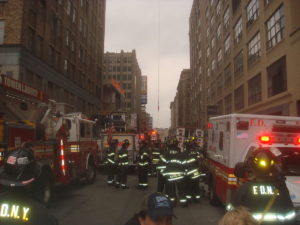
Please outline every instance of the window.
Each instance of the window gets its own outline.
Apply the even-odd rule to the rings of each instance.
[[[217,79],[217,95],[218,97],[222,95],[223,91],[223,79],[222,75],[219,75]]]
[[[223,136],[223,131],[220,131],[219,136],[219,150],[223,150],[223,141],[224,137],[223,139],[224,134]]]
[[[270,4],[273,0],[264,0],[264,5],[266,6]]]
[[[250,41],[248,44],[248,64],[251,65],[259,59],[261,55],[261,46],[260,37],[260,33],[258,32]]]
[[[74,24],[76,20],[76,10],[77,9],[73,8],[73,11],[72,20]]]
[[[241,0],[232,0],[232,7],[233,15],[239,7],[240,6]]]
[[[234,91],[235,108],[235,110],[239,110],[243,108],[244,108],[244,89],[243,85],[241,86]]]
[[[206,52],[207,59],[210,55],[210,47],[208,45]]]
[[[66,37],[65,42],[66,40],[66,46],[69,46],[70,40],[70,31],[68,30],[66,30]]]
[[[210,31],[209,27],[207,27],[206,35],[208,39],[210,32]]]
[[[221,115],[223,114],[223,102],[221,99],[219,102],[218,100],[217,106],[218,114]]]
[[[234,42],[237,44],[241,41],[242,37],[242,17],[240,17],[234,27]]]
[[[271,97],[278,94],[283,92],[287,90],[287,84],[286,65],[286,60],[285,56],[284,56],[267,68],[268,80],[268,97]]]
[[[283,39],[283,34],[285,26],[284,18],[283,5],[278,9],[276,10],[274,14],[270,17],[266,23],[267,37],[267,47],[268,49],[274,46]]]
[[[29,28],[28,31],[28,48],[32,50],[33,51],[34,51],[35,43],[35,33],[33,29]]]
[[[211,45],[212,49],[214,49],[216,42],[216,40],[214,36],[211,41]]]
[[[128,71],[130,72],[131,71],[131,67],[128,67]]]
[[[230,36],[229,34],[225,40],[225,45],[224,54],[226,55],[230,53]]]
[[[66,58],[64,61],[64,71],[66,72],[68,69],[68,62]]]
[[[83,19],[79,18],[79,31],[82,32],[83,26],[82,20]]]
[[[217,58],[219,66],[221,62],[223,57],[222,53],[222,49],[219,49],[219,50],[217,54]]]
[[[207,7],[206,10],[205,15],[207,20],[208,20],[209,14],[209,9]]]
[[[246,8],[247,16],[247,26],[251,25],[258,17],[259,15],[259,4],[258,0],[250,0],[250,2],[248,4]]]
[[[226,96],[225,99],[225,114],[230,114],[232,111],[232,99],[231,94],[230,94]]]
[[[0,44],[3,44],[4,42],[5,27],[5,21],[1,20],[0,21]]]
[[[42,56],[43,41],[43,38],[40,36],[38,36],[36,40],[36,52],[37,56]]]
[[[248,104],[251,105],[260,102],[261,100],[262,95],[261,90],[261,74],[258,74],[253,78],[248,81]]]
[[[71,4],[70,0],[67,0],[66,9],[67,15],[70,15],[71,13]]]
[[[216,7],[216,12],[219,17],[221,13],[221,2],[223,1],[219,0]]]
[[[224,81],[225,87],[223,88],[230,88],[231,86],[231,79],[232,81],[231,76],[231,66],[230,64],[225,68],[224,73]]]
[[[215,19],[214,14],[211,18],[211,21],[210,22],[212,27],[214,25]]]
[[[217,60],[213,59],[211,64],[212,70],[213,72],[216,68],[216,61]]]
[[[234,59],[234,74],[235,78],[237,78],[243,74],[243,51],[242,49]]]
[[[220,23],[217,29],[217,39],[220,40],[221,36],[221,30],[222,28]]]
[[[211,71],[209,66],[207,69],[207,77],[210,77],[211,75]]]
[[[224,27],[226,30],[229,26],[230,12],[230,8],[228,7],[225,12],[223,17],[224,23]]]
[[[128,83],[128,89],[131,89],[132,87],[131,83]]]

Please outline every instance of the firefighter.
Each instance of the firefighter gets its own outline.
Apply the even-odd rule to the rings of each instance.
[[[180,150],[178,146],[178,141],[175,137],[174,139],[170,141],[169,147],[166,159],[167,161],[166,167],[163,173],[164,178],[165,176],[166,182],[165,192],[172,202],[175,207],[178,199],[181,206],[185,206],[187,203],[186,197],[185,196],[182,192],[182,182],[184,182],[184,172],[180,155]],[[178,197],[177,195],[178,192]]]
[[[117,188],[120,187],[124,189],[126,189],[128,188],[127,183],[127,171],[129,162],[128,158],[128,154],[129,140],[127,139],[126,138],[123,142],[122,146],[117,156],[117,179],[116,186]]]
[[[165,191],[165,179],[163,175],[165,168],[166,170],[167,161],[166,156],[167,148],[164,148],[161,153],[159,159],[159,160],[156,167],[157,173],[157,191],[161,193],[164,193]]]
[[[153,143],[153,146],[151,150],[151,175],[153,176],[157,176],[157,165],[159,161],[161,152],[160,147],[161,147],[160,140],[157,140],[157,141]]]
[[[4,164],[0,169],[0,183],[2,186],[2,191],[0,195],[0,224],[6,224],[4,225],[15,224],[22,225],[20,224],[35,225],[39,224],[48,225],[58,225],[57,219],[47,210],[45,206],[40,203],[35,195],[36,191],[35,189],[42,177],[42,168],[35,160],[33,151],[29,148],[24,147],[10,151],[8,155],[5,159]]]
[[[285,182],[285,178],[281,172],[279,156],[281,152],[277,149],[268,149],[258,148],[252,152],[244,164],[237,164],[235,173],[237,177],[244,177],[245,172],[250,175],[250,181],[244,184],[234,193],[229,205],[227,207],[228,211],[239,206],[243,206],[249,208],[254,218],[260,222],[258,223],[269,224],[295,224],[296,214],[287,188]]]
[[[104,164],[106,165],[107,173],[107,183],[108,185],[112,185],[115,181],[114,180],[116,165],[116,163],[115,156],[118,145],[118,139],[113,139],[109,145],[110,145],[109,147],[105,149],[105,155]]]
[[[141,145],[138,156],[137,155],[138,173],[138,182],[137,188],[142,189],[147,189],[148,187],[148,175],[150,160],[148,148],[147,144],[145,140],[144,139],[141,143]]]
[[[194,141],[194,138],[190,138],[185,142],[186,158],[185,168],[186,170],[186,179],[185,177],[186,183],[186,197],[189,203],[193,200],[198,202],[201,196],[200,193],[201,192],[199,186],[200,178],[201,174],[199,170],[197,161],[198,157],[197,145]]]

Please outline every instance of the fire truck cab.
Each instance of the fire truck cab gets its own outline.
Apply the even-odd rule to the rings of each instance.
[[[211,204],[215,205],[219,202],[225,204],[229,202],[231,196],[232,190],[236,189],[241,182],[238,178],[234,176],[234,171],[235,165],[239,162],[244,162],[247,157],[253,150],[259,146],[268,149],[274,148],[278,149],[282,165],[283,172],[286,177],[286,183],[289,190],[291,198],[296,208],[300,210],[300,121],[299,117],[276,116],[266,115],[238,114],[232,114],[210,118],[208,128],[207,166],[209,173],[209,195]]]

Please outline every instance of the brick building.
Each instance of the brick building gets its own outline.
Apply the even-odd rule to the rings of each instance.
[[[192,78],[191,79],[191,102],[193,123],[200,127],[204,127],[209,116],[207,112],[207,106],[218,106],[218,114],[226,114],[235,112],[243,113],[300,116],[300,93],[299,89],[300,81],[300,66],[299,62],[300,52],[300,16],[299,12],[300,6],[300,1],[268,0],[212,0],[206,1],[194,0],[190,16],[190,57]]]
[[[101,78],[104,47],[105,17],[106,0],[91,1],[87,0],[14,0],[8,0],[6,1],[0,1],[0,57],[1,73],[23,82],[41,90],[47,93],[49,97],[59,102],[65,102],[72,106],[74,111],[81,111],[87,114],[92,114],[97,112],[101,107]]]

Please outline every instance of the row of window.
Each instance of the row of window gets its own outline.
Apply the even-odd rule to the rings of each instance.
[[[286,57],[284,56],[268,67],[267,68],[267,97],[271,97],[281,93],[287,90],[287,85],[286,62]],[[224,114],[232,113],[232,106],[234,106],[234,111],[243,109],[245,107],[244,96],[245,90],[244,85],[242,85],[234,90],[233,94],[228,94],[224,99],[219,101],[218,104],[221,110],[224,102],[225,106]],[[258,103],[262,100],[262,76],[260,73],[249,80],[248,80],[247,84],[248,88],[248,106]],[[230,65],[224,70],[224,84],[222,75],[219,76],[217,80],[216,87],[213,83],[208,90],[208,100],[215,101],[215,97],[217,92],[217,96],[221,96],[225,87],[230,88],[231,84],[231,80]],[[233,104],[232,99],[234,96],[234,105]],[[223,109],[219,112],[223,113]]]
[[[128,66],[119,67],[121,66],[104,66],[103,71],[106,72],[130,72],[132,71],[132,67],[130,66],[126,67]]]
[[[104,73],[103,78],[105,81],[106,79],[110,80],[112,79],[120,81],[121,80],[125,81],[126,80],[132,80],[132,75],[123,74],[121,75],[117,74],[119,75],[113,74],[115,75],[105,75]]]
[[[104,63],[122,63],[120,62],[127,63],[131,63],[131,57],[120,57],[122,58],[118,57],[118,58],[113,57],[109,58],[111,57],[105,57],[104,59]]]
[[[284,25],[283,20],[284,20],[283,13],[283,6],[279,7],[267,22],[268,41],[267,48],[272,47],[280,41],[282,40],[283,36]],[[247,45],[247,49],[248,65],[250,66],[256,62],[261,56],[261,37],[260,32],[257,32],[250,40]],[[243,61],[243,57],[244,53],[242,49],[234,58],[234,73],[236,77],[243,74],[243,68],[244,70]],[[224,50],[224,55],[227,55],[230,50],[230,36],[228,36],[225,41]],[[219,49],[217,53],[217,64],[221,64],[223,57],[222,49]],[[212,59],[210,67],[213,72],[216,68],[216,60]],[[210,47],[207,47],[207,57],[211,56],[210,55]],[[210,68],[208,68],[207,76],[210,77]]]
[[[274,46],[283,39],[283,34],[285,26],[284,17],[284,9],[282,4],[266,22],[267,44],[267,49],[268,49]],[[237,44],[241,41],[242,37],[243,26],[242,17],[240,17],[237,21],[233,28],[234,43]],[[255,36],[250,40],[247,47],[252,49],[249,52],[250,56],[255,55],[261,51],[257,49],[260,45],[260,36]],[[257,8],[258,3],[257,0],[251,0],[248,6],[249,7],[248,22],[250,17],[253,20],[257,20],[257,15],[256,13],[258,9]],[[225,38],[224,45],[224,54],[226,55],[230,53],[231,43],[231,38],[230,34]],[[210,57],[211,53],[211,49],[213,49],[216,45],[216,38],[212,37],[210,42],[210,46],[207,47],[206,52],[206,57]],[[221,40],[222,28],[220,23],[217,29],[217,40]],[[207,37],[210,33],[210,26],[207,29]],[[256,48],[251,48],[256,43]],[[224,24],[228,20],[226,16]],[[253,39],[257,39],[254,42],[253,44]],[[229,7],[226,11],[227,12],[229,11]],[[253,58],[249,61],[253,61]],[[227,15],[227,13],[224,14]]]

